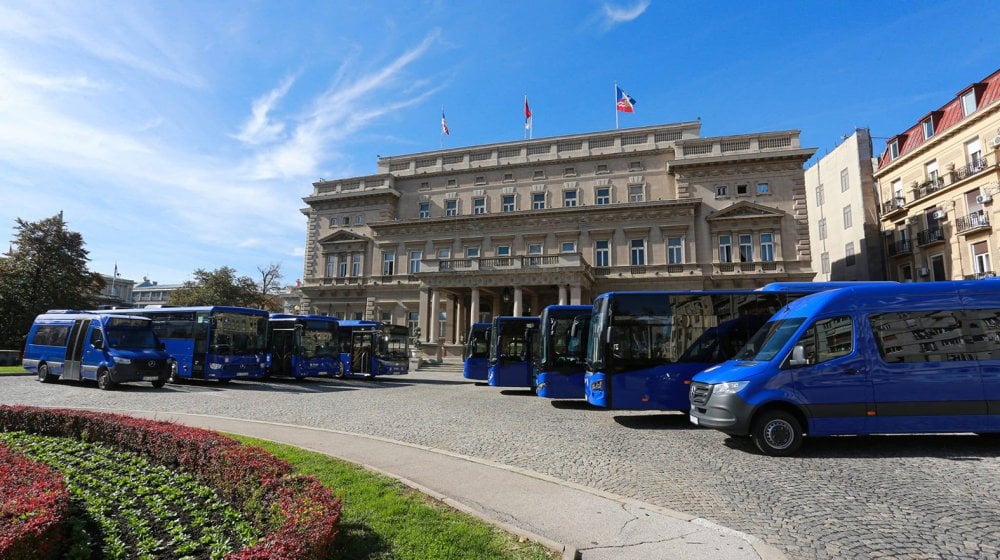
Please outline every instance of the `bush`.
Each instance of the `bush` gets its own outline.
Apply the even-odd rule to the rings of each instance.
[[[260,543],[228,556],[234,559],[317,559],[327,557],[336,535],[341,505],[329,490],[313,478],[293,475],[289,464],[258,448],[245,446],[217,433],[170,423],[139,419],[121,415],[62,409],[47,409],[23,406],[0,406],[0,431],[19,431],[103,443],[145,456],[152,462],[188,472],[204,483],[217,489],[224,498],[240,510],[266,533]]]
[[[60,473],[43,464],[27,459],[0,444],[0,558],[7,560],[33,560],[59,558],[65,541],[70,503],[70,494]]]

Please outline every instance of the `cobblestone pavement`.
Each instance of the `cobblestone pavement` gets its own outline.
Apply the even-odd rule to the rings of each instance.
[[[729,438],[720,432],[695,428],[679,413],[650,414],[599,410],[577,401],[550,401],[533,396],[527,391],[491,388],[463,380],[459,368],[441,367],[378,380],[325,380],[180,384],[157,390],[146,384],[128,385],[111,392],[99,391],[93,383],[40,384],[30,377],[0,377],[0,402],[47,406],[96,407],[219,415],[334,429],[395,439],[504,463],[708,519],[759,538],[795,559],[890,558],[1000,558],[1000,440],[970,435],[808,439],[800,457],[772,458],[756,454],[748,440]]]

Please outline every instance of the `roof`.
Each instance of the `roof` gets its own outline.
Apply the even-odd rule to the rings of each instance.
[[[926,114],[909,129],[889,139],[879,159],[879,170],[898,160],[903,156],[915,150],[927,142],[937,137],[967,118],[963,112],[961,104],[961,97],[971,89],[975,89],[977,96],[977,110],[970,117],[977,115],[986,107],[1000,99],[1000,68],[992,74],[981,81],[969,85],[960,90],[953,99],[943,106]],[[934,126],[934,133],[930,139],[924,139],[922,124],[930,117]],[[897,158],[891,158],[889,149],[893,141],[898,141],[899,152]]]

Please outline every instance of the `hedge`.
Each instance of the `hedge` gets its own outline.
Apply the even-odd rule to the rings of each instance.
[[[255,545],[229,555],[232,560],[304,560],[325,558],[331,551],[337,532],[341,503],[331,492],[313,477],[294,475],[289,464],[258,448],[247,446],[214,432],[166,422],[146,420],[115,414],[73,410],[0,405],[0,431],[17,431],[103,443],[145,456],[153,462],[190,473],[202,482],[212,487],[266,533],[263,539]]]
[[[61,555],[65,539],[71,497],[61,473],[44,464],[33,461],[0,444],[0,558],[7,560],[45,560],[57,558]]]

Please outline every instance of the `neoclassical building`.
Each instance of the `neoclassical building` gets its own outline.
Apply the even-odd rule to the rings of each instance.
[[[700,138],[700,121],[673,124],[492,144],[380,158],[374,175],[316,182],[302,212],[308,217],[301,309],[314,313],[381,320],[418,328],[427,352],[460,355],[462,339],[473,321],[488,321],[495,315],[533,315],[552,303],[586,303],[599,293],[615,290],[754,288],[772,281],[813,280],[803,167],[815,150],[800,147],[797,130],[707,138]]]

